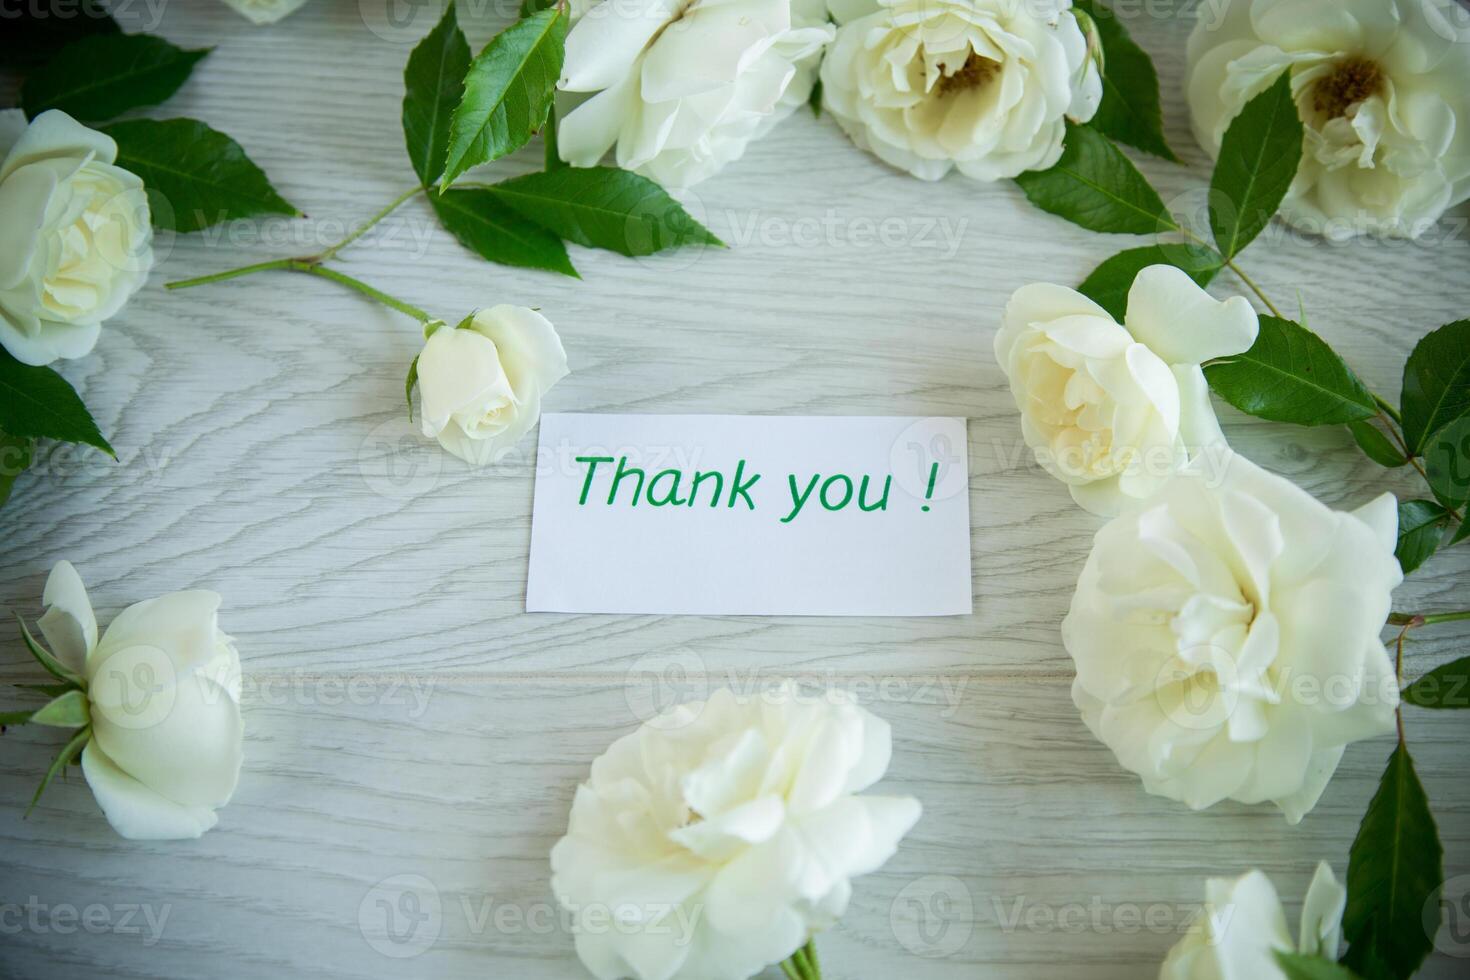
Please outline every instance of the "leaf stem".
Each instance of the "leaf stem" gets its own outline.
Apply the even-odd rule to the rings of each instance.
[[[1388,619],[1388,625],[1397,625],[1409,629],[1427,625],[1470,620],[1470,609],[1452,612],[1432,614],[1391,613]]]
[[[313,262],[292,260],[287,267],[291,270],[330,280],[356,290],[384,305],[413,318],[422,324],[440,322],[438,318],[417,307],[391,296],[360,280]]]
[[[823,980],[817,958],[813,939],[809,939],[806,945],[798,949],[787,959],[780,963],[781,969],[790,980]]]
[[[1252,278],[1231,259],[1226,257],[1212,244],[1182,225],[1170,219],[1169,226],[1210,251],[1222,260],[1260,300],[1272,314],[1281,319],[1287,319]],[[1397,427],[1402,425],[1401,413],[1380,394],[1369,392],[1378,408],[1378,416],[1403,453],[1405,458],[1428,484],[1429,479],[1424,466],[1409,449],[1406,442],[1401,436]],[[1446,507],[1447,512],[1458,522],[1464,523],[1464,516],[1453,507]]]
[[[227,271],[185,280],[167,283],[165,288],[171,290],[190,288],[229,280],[264,271],[289,269],[292,259],[279,259],[254,264]]]
[[[1409,464],[1416,470],[1428,486],[1430,481],[1424,466],[1409,448],[1395,423],[1401,424],[1401,416],[1393,406],[1376,393],[1371,393],[1379,409],[1377,416]],[[1445,511],[1459,523],[1463,523],[1464,517],[1461,512],[1451,506],[1445,505]]]
[[[806,946],[805,951],[812,980],[822,980],[822,976],[816,950],[814,938],[810,938]]]
[[[1281,319],[1288,319],[1272,302],[1253,279],[1231,259],[1226,259],[1225,263],[1256,295],[1275,317]]]
[[[324,262],[334,257],[343,249],[359,239],[370,229],[390,215],[402,205],[427,190],[422,186],[416,186],[401,194],[362,225],[336,244],[328,248],[314,257],[316,262]]]
[[[1395,425],[1390,422],[1391,418],[1398,420],[1398,413],[1389,414],[1393,408],[1380,396],[1373,394],[1373,398],[1379,406],[1378,417],[1407,461],[1419,474],[1426,484],[1430,483],[1425,467],[1411,451]],[[1446,512],[1458,522],[1463,522],[1464,516],[1453,507],[1446,506]]]
[[[1374,392],[1373,397],[1382,414],[1386,414],[1390,418],[1398,425],[1402,425],[1402,418],[1400,413],[1396,407]]]
[[[1288,319],[1270,299],[1253,279],[1230,258],[1225,256],[1214,244],[1202,238],[1186,227],[1170,219],[1169,223],[1172,228],[1207,249],[1221,259],[1224,264],[1254,293],[1273,315],[1280,319]]]
[[[330,280],[353,289],[386,306],[410,317],[425,325],[440,321],[425,311],[404,301],[398,299],[360,280],[324,266],[315,259],[282,259],[261,263],[193,279],[168,283],[165,288],[173,290],[189,288],[228,280],[264,271],[277,270],[298,272]]]
[[[1406,636],[1412,624],[1405,624],[1397,637],[1396,648],[1395,669],[1396,687],[1403,688],[1403,650]],[[1405,737],[1402,708],[1402,703],[1395,709],[1398,744],[1401,748],[1405,746]]]

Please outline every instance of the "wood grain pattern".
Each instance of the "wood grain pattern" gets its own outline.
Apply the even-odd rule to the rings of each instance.
[[[79,779],[55,788],[27,822],[20,817],[57,734],[14,730],[0,744],[0,902],[85,906],[169,908],[160,939],[119,929],[61,933],[51,912],[15,931],[1,915],[0,976],[582,976],[561,923],[548,924],[547,850],[563,830],[573,787],[606,744],[669,698],[790,675],[864,690],[897,733],[890,789],[922,798],[927,815],[891,865],[859,883],[851,915],[821,946],[830,977],[1149,977],[1210,876],[1265,868],[1295,909],[1319,857],[1345,871],[1347,848],[1390,747],[1387,740],[1354,746],[1319,808],[1296,829],[1267,808],[1221,806],[1199,815],[1146,794],[1085,731],[1067,694],[1072,669],[1056,633],[1097,523],[1022,454],[1015,409],[989,350],[1002,304],[1015,287],[1038,278],[1073,284],[1126,240],[1089,234],[1029,207],[1014,186],[915,182],[852,148],[831,121],[800,113],[690,197],[690,205],[732,249],[634,260],[572,248],[583,281],[489,266],[465,253],[417,201],[343,255],[343,268],[448,318],[497,301],[540,306],[562,331],[574,367],[548,404],[567,411],[964,415],[970,418],[975,614],[922,620],[527,616],[522,608],[535,460],[531,450],[478,473],[420,440],[402,416],[402,377],[420,342],[415,324],[324,282],[277,274],[168,296],[161,283],[271,257],[316,251],[413,182],[399,127],[402,63],[439,11],[401,5],[422,20],[392,28],[382,0],[316,0],[275,28],[253,29],[216,2],[166,3],[160,32],[184,46],[219,45],[188,86],[153,115],[194,115],[235,136],[309,219],[245,222],[164,244],[155,277],[85,361],[65,365],[122,458],[118,465],[72,449],[48,451],[2,513],[0,596],[4,606],[33,615],[49,565],[65,557],[79,566],[104,618],[133,600],[193,585],[219,590],[246,665],[247,772],[219,827],[195,844],[133,844],[114,837]],[[1376,390],[1395,398],[1404,354],[1421,334],[1466,312],[1470,247],[1463,207],[1424,242],[1323,244],[1272,225],[1241,260],[1280,305],[1296,303]],[[1416,494],[1413,480],[1368,466],[1344,432],[1262,424],[1221,408],[1233,444],[1336,505],[1356,506],[1385,489]],[[1169,138],[1188,166],[1139,160],[1166,200],[1200,193],[1209,167],[1189,134],[1180,88],[1187,19],[1160,3],[1127,22],[1160,67]],[[1449,875],[1470,875],[1470,790],[1463,780],[1465,717],[1420,711],[1408,726],[1441,826]],[[408,874],[421,900],[438,894],[437,941],[413,959],[385,957],[360,929],[378,910],[375,883]],[[1428,562],[1398,593],[1401,609],[1464,608],[1470,548]],[[1409,649],[1410,674],[1466,651],[1469,627],[1428,630]],[[512,15],[508,3],[461,2],[461,16],[476,47]],[[4,680],[34,679],[19,643],[0,649]],[[1466,961],[1437,956],[1426,976],[1462,976]],[[534,148],[492,170],[503,175],[536,166]],[[1132,926],[1132,910],[1164,909],[1159,927]]]

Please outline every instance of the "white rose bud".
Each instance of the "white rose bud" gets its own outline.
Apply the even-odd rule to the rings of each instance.
[[[1099,515],[1114,516],[1132,501],[1145,499],[1193,456],[1226,451],[1200,363],[1248,350],[1258,334],[1258,318],[1241,296],[1217,302],[1176,267],[1157,264],[1139,272],[1130,290],[1124,324],[1120,325],[1096,303],[1070,288],[1036,283],[1019,289],[1007,304],[995,343],[996,359],[1007,376],[1022,419],[1023,436],[1042,466],[1067,485],[1078,504]]]
[[[542,396],[569,372],[565,351],[552,324],[538,312],[524,307],[500,305],[479,311],[455,328],[440,326],[430,334],[416,364],[422,404],[422,427],[425,435],[437,439],[446,450],[471,463],[482,466],[500,459],[535,425],[540,416]]]
[[[270,24],[280,20],[294,12],[305,4],[306,0],[221,0],[225,4],[256,25]]]
[[[145,282],[153,264],[151,217],[142,180],[114,164],[118,152],[114,140],[82,125],[58,109],[41,113],[27,126],[20,110],[0,111],[0,225],[0,343],[16,359],[28,365],[44,365],[60,358],[80,358],[94,349],[102,323],[116,314]]]
[[[1394,666],[1380,636],[1403,575],[1395,557],[1397,509],[1389,493],[1353,513],[1333,511],[1287,480],[1234,455],[1217,485],[1196,462],[1185,469],[1151,499],[1100,529],[1062,628],[1063,641],[1077,668],[1072,696],[1087,726],[1151,792],[1201,810],[1227,798],[1250,804],[1273,801],[1293,824],[1314,807],[1349,743],[1393,731],[1399,697]]]
[[[824,104],[855,143],[891,165],[926,180],[938,180],[953,168],[978,181],[996,181],[1052,166],[1062,153],[1066,117],[1080,122],[1092,119],[1102,96],[1101,80],[1086,37],[1066,0],[845,0],[832,6],[840,27],[821,68]]]
[[[232,640],[217,627],[218,594],[205,591],[179,592],[133,605],[119,614],[99,639],[97,623],[82,581],[68,561],[55,565],[43,594],[48,610],[39,623],[55,657],[86,680],[92,736],[82,753],[82,772],[109,822],[122,837],[148,840],[197,838],[216,824],[216,812],[232,798],[241,768],[243,727],[239,703],[241,689],[240,662]]]
[[[706,702],[680,705],[619,740],[593,764],[590,781],[577,789],[567,835],[552,849],[552,889],[563,906],[575,914],[575,949],[590,972],[601,980],[743,980],[786,958],[843,915],[852,892],[851,879],[881,868],[920,816],[920,804],[912,798],[857,795],[881,779],[890,761],[891,735],[888,725],[836,692],[804,697],[789,681],[779,688],[743,699],[722,688]]]
[[[1302,163],[1280,210],[1284,220],[1304,230],[1341,240],[1363,232],[1392,237],[1418,237],[1448,208],[1470,197],[1470,16],[1452,0],[1225,0],[1200,5],[1187,50],[1186,90],[1196,138],[1211,157],[1218,155],[1226,128],[1248,102],[1287,70],[1305,131]]]
[[[560,89],[576,93],[596,93],[564,116],[558,131],[560,155],[573,166],[594,166],[615,146],[618,167],[638,171],[668,187],[683,188],[705,179],[742,155],[747,145],[807,101],[815,80],[817,58],[834,33],[818,0],[602,0],[583,13],[569,32]]]
[[[1288,980],[1275,957],[1276,952],[1320,956],[1335,962],[1340,941],[1341,921],[1347,898],[1346,891],[1324,861],[1318,865],[1303,904],[1298,942],[1293,944],[1280,898],[1270,880],[1257,869],[1237,879],[1208,879],[1204,913],[1168,955],[1160,971],[1160,980]]]

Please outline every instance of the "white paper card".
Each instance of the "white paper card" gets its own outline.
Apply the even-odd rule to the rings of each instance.
[[[963,418],[548,414],[541,421],[526,605],[528,611],[643,614],[929,616],[964,614],[972,610],[967,444]]]

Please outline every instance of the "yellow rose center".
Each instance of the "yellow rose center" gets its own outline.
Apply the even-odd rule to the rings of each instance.
[[[1313,90],[1313,108],[1327,119],[1343,117],[1351,107],[1381,92],[1384,80],[1382,70],[1376,62],[1360,57],[1350,57],[1338,63],[1331,74],[1317,82]]]
[[[972,50],[965,62],[958,70],[944,74],[937,83],[935,90],[940,97],[956,94],[978,88],[986,84],[998,74],[1002,66],[998,61],[982,56]],[[939,66],[947,70],[946,66]]]

